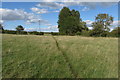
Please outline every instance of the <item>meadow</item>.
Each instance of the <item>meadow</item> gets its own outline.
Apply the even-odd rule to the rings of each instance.
[[[2,77],[5,78],[117,78],[118,76],[118,38],[96,37],[91,37],[71,36],[59,36],[45,35],[41,36],[35,35],[19,35],[3,34],[2,37]]]

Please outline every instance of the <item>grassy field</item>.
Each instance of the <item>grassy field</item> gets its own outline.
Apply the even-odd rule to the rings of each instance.
[[[11,35],[5,34],[3,35],[2,54],[2,70],[3,68],[2,74],[3,78],[16,78],[14,77],[21,78],[117,78],[118,76],[118,39],[116,38],[101,38],[103,37],[97,38],[88,37],[72,36],[46,36],[26,35]]]

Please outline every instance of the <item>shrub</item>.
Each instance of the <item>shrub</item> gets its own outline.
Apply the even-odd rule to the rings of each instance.
[[[113,31],[109,33],[108,36],[109,37],[120,37],[120,35],[116,32]]]
[[[81,35],[84,36],[88,36],[86,37],[90,36],[90,31],[83,30],[85,31],[82,31]]]
[[[51,32],[51,35],[59,35],[59,33],[55,32]]]
[[[39,32],[38,36],[39,35],[44,35],[44,32]]]
[[[76,34],[77,35],[81,35],[81,32],[78,31]]]
[[[29,34],[38,35],[44,35],[44,32],[43,32],[31,31],[33,32],[29,32]]]
[[[107,37],[109,33],[108,31],[104,31],[101,35],[101,37]]]
[[[118,27],[114,28],[110,33],[110,36],[113,37],[120,37],[120,27]]]
[[[9,30],[4,30],[4,33],[11,34],[17,34],[17,31]]]
[[[74,36],[75,36],[75,33],[70,33],[67,35]]]
[[[59,35],[67,35],[64,33],[59,33]]]
[[[21,31],[20,34],[24,34],[27,35],[27,31]]]
[[[27,32],[30,34],[34,34],[35,31],[31,31],[33,32]]]

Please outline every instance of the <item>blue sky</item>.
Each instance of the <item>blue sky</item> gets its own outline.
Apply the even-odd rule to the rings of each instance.
[[[110,29],[112,29],[117,26],[118,20],[118,5],[117,3],[103,2],[105,3],[98,2],[100,3],[95,2],[79,3],[73,3],[55,2],[22,2],[3,2],[2,5],[2,7],[0,11],[2,12],[2,17],[3,15],[1,22],[4,26],[5,29],[10,29],[14,30],[17,25],[22,25],[25,29],[27,31],[37,31],[52,32],[56,32],[58,31],[57,24],[59,12],[62,8],[62,7],[66,6],[70,8],[70,10],[74,9],[79,11],[81,16],[82,20],[86,22],[89,28],[91,28],[90,25],[95,19],[95,16],[100,13],[105,13],[109,14],[109,15],[114,17],[113,27]],[[40,22],[40,26],[39,25],[39,20]],[[39,26],[40,28],[39,30]]]

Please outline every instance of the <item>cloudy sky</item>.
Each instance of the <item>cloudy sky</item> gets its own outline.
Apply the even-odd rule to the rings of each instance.
[[[114,2],[4,2],[3,1],[2,6],[0,9],[0,16],[2,16],[2,20],[0,20],[0,24],[1,23],[3,24],[5,29],[15,30],[15,27],[18,25],[22,25],[25,29],[27,31],[36,31],[53,32],[58,32],[57,23],[58,19],[59,11],[65,6],[70,8],[70,10],[74,9],[79,11],[81,16],[82,20],[86,22],[88,27],[91,29],[91,23],[95,20],[95,16],[100,13],[106,13],[114,17],[114,21],[111,27],[111,29],[112,29],[117,26],[118,20],[118,3]]]

